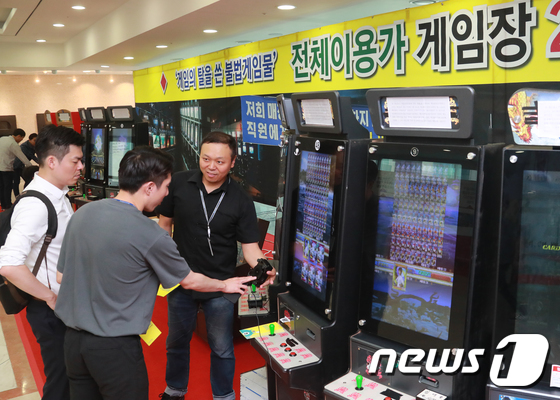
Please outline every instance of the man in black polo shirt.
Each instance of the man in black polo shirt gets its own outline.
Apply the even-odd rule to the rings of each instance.
[[[192,270],[216,279],[227,279],[234,275],[237,256],[237,241],[241,243],[245,260],[253,268],[259,258],[265,258],[258,245],[259,235],[256,215],[253,202],[240,186],[228,176],[235,163],[236,143],[233,137],[221,132],[211,132],[202,140],[199,165],[201,170],[176,173],[173,177],[169,189],[169,194],[158,208],[160,214],[159,225],[171,234],[174,225],[173,236],[180,253],[186,260]],[[189,377],[190,343],[195,326],[199,303],[204,311],[209,344],[211,348],[211,365],[210,378],[214,399],[234,400],[233,381],[235,366],[233,335],[234,304],[220,293],[204,293],[178,288],[168,295],[169,329],[167,348],[166,390],[162,395],[162,399],[182,400],[187,391]],[[269,278],[265,285],[272,283],[276,274],[274,270],[269,272]]]

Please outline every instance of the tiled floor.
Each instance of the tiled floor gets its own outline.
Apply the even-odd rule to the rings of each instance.
[[[40,400],[40,396],[28,361],[22,341],[19,334],[16,322],[15,317],[6,315],[0,306],[0,400]]]

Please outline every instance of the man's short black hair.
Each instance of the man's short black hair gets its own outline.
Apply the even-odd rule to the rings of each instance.
[[[38,133],[33,133],[29,136],[28,140],[32,140],[39,135],[36,134]]]
[[[12,135],[15,136],[24,137],[26,136],[26,132],[22,129],[18,128],[16,128],[13,133]]]
[[[126,153],[120,163],[119,170],[119,188],[134,195],[146,182],[154,182],[159,189],[162,183],[173,171],[173,157],[164,151],[147,146],[139,146]]]
[[[204,143],[219,143],[228,145],[231,151],[232,156],[232,160],[234,160],[236,156],[237,152],[237,146],[236,139],[232,136],[220,131],[214,131],[207,134],[203,139],[201,143],[201,148]]]
[[[74,145],[81,148],[85,143],[85,138],[80,134],[71,128],[63,126],[47,125],[42,128],[37,137],[35,148],[39,164],[42,167],[47,157],[55,156],[60,162],[70,150],[70,145]]]

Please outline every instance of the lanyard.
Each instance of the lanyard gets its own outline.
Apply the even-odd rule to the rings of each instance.
[[[210,217],[208,217],[208,214],[206,206],[204,199],[203,193],[201,189],[199,189],[202,205],[204,210],[204,214],[206,218],[207,222],[207,239],[211,255],[214,256],[213,250],[211,244],[211,239],[210,241],[211,234],[210,223],[213,219],[225,195],[225,191],[221,194],[220,198],[213,211]]]

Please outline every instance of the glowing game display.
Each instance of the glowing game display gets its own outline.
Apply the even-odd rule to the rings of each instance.
[[[120,163],[126,152],[133,149],[132,129],[128,128],[114,128],[111,132],[111,139],[109,143],[109,183],[108,181],[109,186],[118,186],[118,172]]]
[[[105,154],[104,145],[105,139],[104,130],[101,128],[92,128],[91,143],[92,147],[91,154],[91,179],[98,180],[105,180]]]
[[[294,246],[294,259],[292,281],[321,300],[325,301],[327,283],[329,254],[330,250],[335,162],[336,156],[306,151],[302,151],[299,180],[299,191],[297,205],[296,230],[296,238]]]
[[[448,340],[453,286],[459,210],[459,199],[461,188],[461,165],[445,163],[384,159],[379,162],[379,208],[373,294],[371,315],[374,319],[444,340]]]

